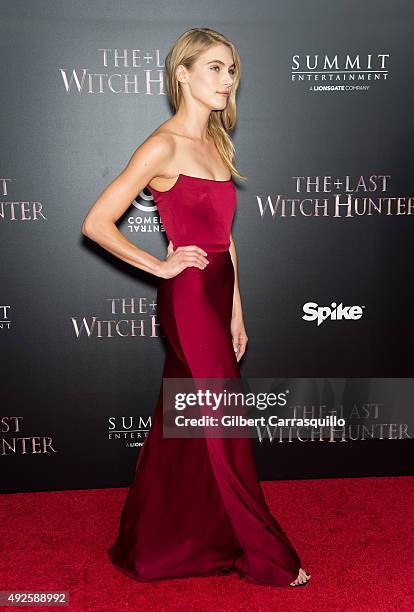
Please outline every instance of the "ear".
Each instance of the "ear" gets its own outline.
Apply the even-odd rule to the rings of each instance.
[[[176,79],[180,82],[185,82],[186,73],[185,68],[182,64],[179,64],[176,69]]]

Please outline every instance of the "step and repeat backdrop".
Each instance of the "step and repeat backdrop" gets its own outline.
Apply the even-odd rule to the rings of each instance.
[[[1,360],[0,463],[2,492],[125,486],[131,483],[136,461],[150,426],[160,390],[166,343],[157,318],[157,278],[121,261],[81,234],[83,218],[100,193],[120,173],[139,144],[171,114],[166,91],[164,58],[179,34],[193,27],[212,27],[230,38],[240,51],[242,67],[237,126],[232,136],[237,151],[236,166],[249,180],[236,184],[238,203],[232,233],[237,247],[240,285],[249,344],[240,366],[243,378],[268,378],[270,389],[290,393],[297,415],[312,417],[346,414],[345,425],[309,432],[295,426],[264,431],[254,441],[259,472],[262,479],[412,474],[414,299],[412,273],[414,235],[413,114],[413,48],[414,6],[407,1],[280,1],[227,0],[223,2],[67,1],[38,0],[31,2],[0,1],[2,70],[0,212],[2,255],[0,311]],[[161,259],[166,256],[167,238],[151,193],[144,188],[118,222],[119,230],[132,242]]]

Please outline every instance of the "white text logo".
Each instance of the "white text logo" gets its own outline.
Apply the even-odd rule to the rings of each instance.
[[[317,321],[317,326],[321,325],[328,317],[332,320],[356,320],[361,318],[362,316],[364,306],[343,306],[342,302],[338,305],[333,301],[330,306],[318,306],[318,304],[314,302],[307,302],[303,307],[304,315],[302,318],[306,321]]]

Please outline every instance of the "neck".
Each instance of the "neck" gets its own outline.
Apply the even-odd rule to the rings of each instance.
[[[211,110],[203,106],[192,103],[191,109],[188,108],[184,100],[174,116],[176,126],[180,128],[180,133],[194,140],[204,143],[208,143],[210,139],[208,132],[208,122]]]

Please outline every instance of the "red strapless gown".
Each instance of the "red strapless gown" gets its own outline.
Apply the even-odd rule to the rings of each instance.
[[[232,571],[256,583],[286,586],[297,577],[301,563],[300,558],[279,524],[268,509],[257,474],[251,438],[163,438],[162,386],[151,428],[138,457],[134,481],[128,492],[121,514],[118,537],[107,553],[115,567],[133,579],[141,581],[228,573]],[[180,174],[172,188],[164,192],[149,188],[153,193],[167,236],[175,247],[194,244],[204,249],[210,262],[204,270],[190,266],[172,279],[161,279],[158,290],[157,303],[159,322],[167,340],[167,349],[163,378],[203,378],[240,377],[239,368],[233,347],[230,326],[232,313],[234,270],[229,250],[231,225],[236,207],[236,190],[232,180],[219,181]]]

